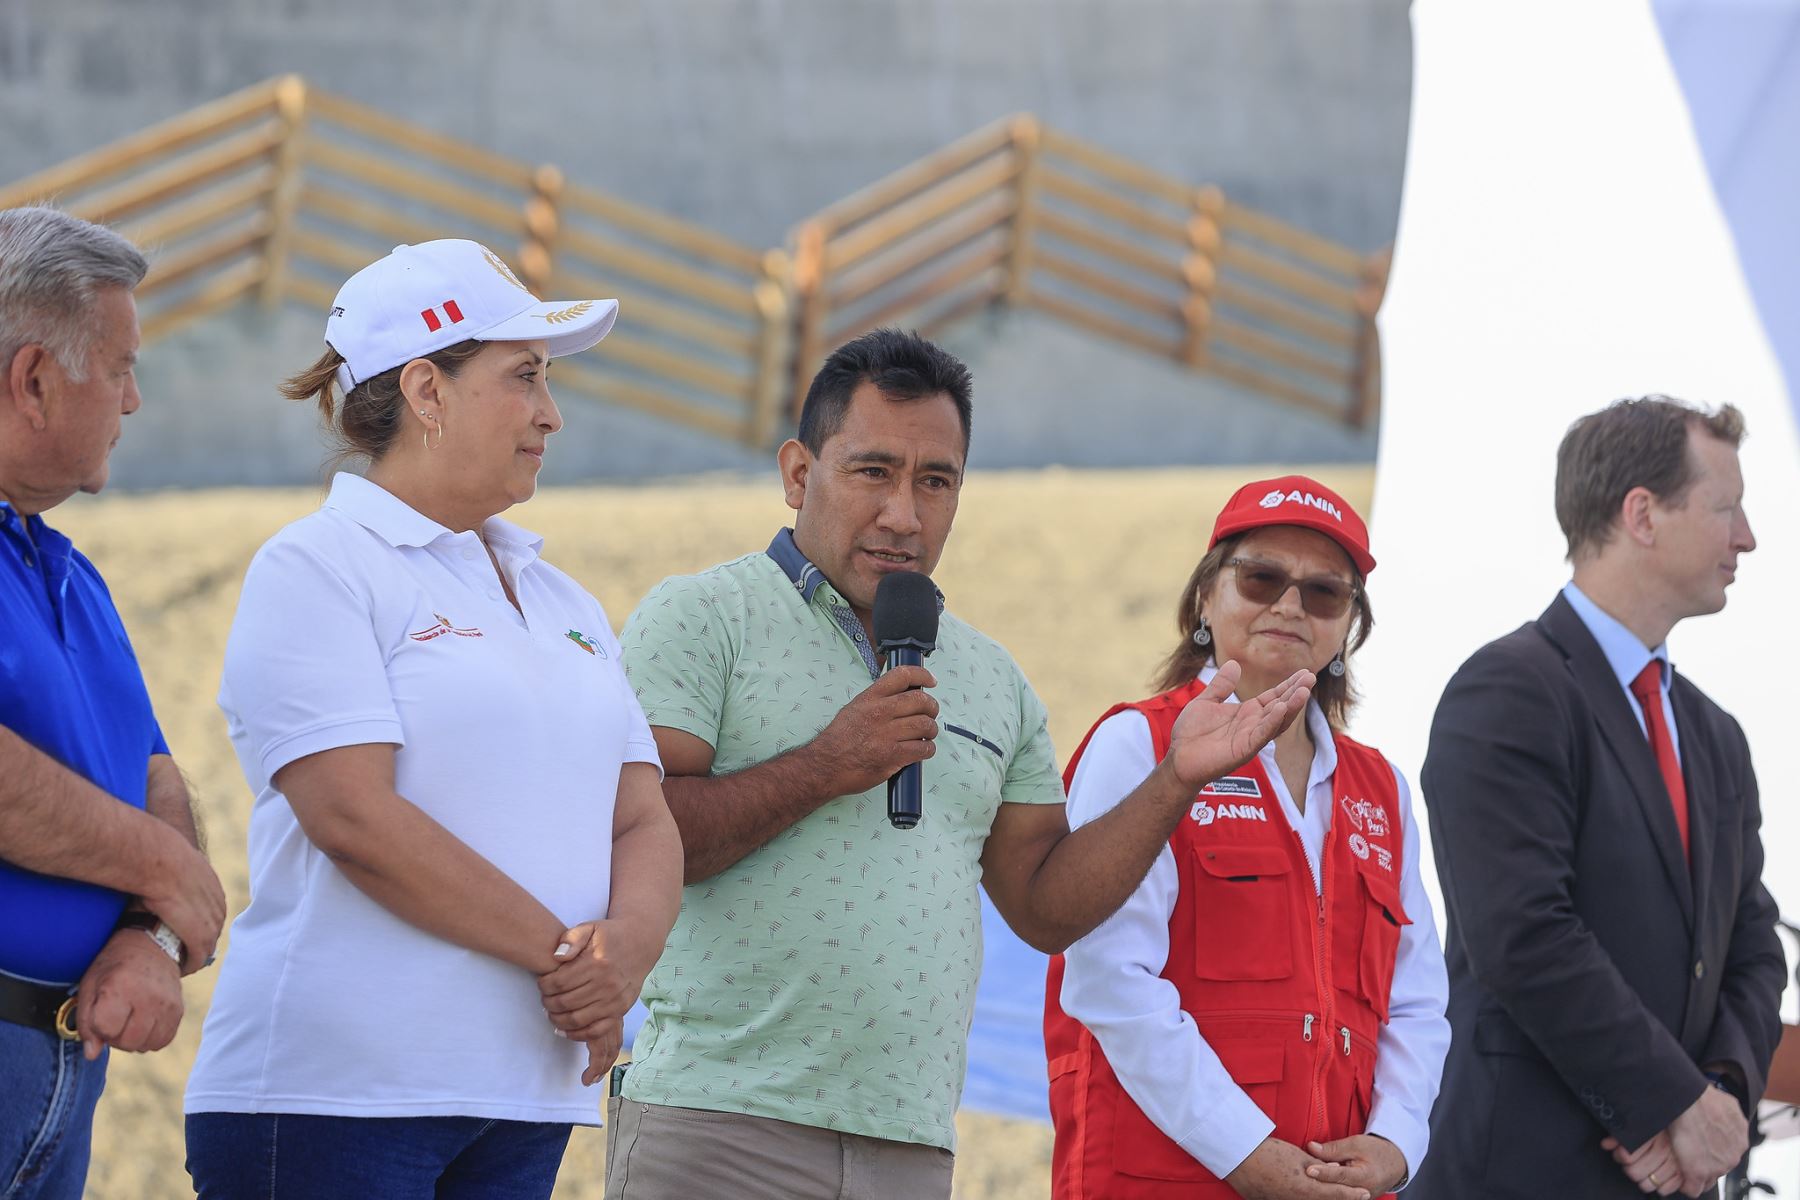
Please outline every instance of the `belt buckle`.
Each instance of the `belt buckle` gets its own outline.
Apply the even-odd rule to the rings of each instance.
[[[77,997],[71,994],[57,1009],[54,1018],[54,1030],[58,1037],[65,1041],[78,1042],[81,1036],[71,1021],[75,1012]]]

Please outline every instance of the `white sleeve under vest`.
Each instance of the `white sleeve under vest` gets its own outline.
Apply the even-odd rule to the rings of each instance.
[[[1379,1033],[1372,1105],[1368,1131],[1389,1139],[1404,1153],[1411,1174],[1416,1174],[1428,1148],[1430,1113],[1437,1094],[1452,1033],[1446,1014],[1448,994],[1447,971],[1436,930],[1434,911],[1421,879],[1421,838],[1413,815],[1409,785],[1397,768],[1398,804],[1403,823],[1403,871],[1400,900],[1411,922],[1402,929],[1390,993],[1389,1023]]]
[[[1116,913],[1066,951],[1061,1001],[1064,1011],[1092,1032],[1126,1092],[1151,1122],[1220,1179],[1236,1169],[1276,1126],[1233,1080],[1180,1002],[1176,987],[1160,977],[1169,954],[1169,923],[1179,891],[1174,853],[1165,844],[1144,881]],[[1103,721],[1086,745],[1070,787],[1068,814],[1071,827],[1079,827],[1112,809],[1147,778],[1156,763],[1148,723],[1141,713],[1128,709]]]
[[[1177,899],[1178,877],[1173,853],[1165,845],[1142,884],[1113,916],[1066,952],[1061,1002],[1065,1012],[1092,1031],[1128,1095],[1154,1124],[1219,1178],[1234,1170],[1274,1129],[1274,1124],[1232,1079],[1179,1002],[1177,988],[1159,976],[1168,961],[1170,920]],[[1391,992],[1389,1024],[1380,1033],[1369,1131],[1389,1139],[1401,1150],[1410,1172],[1416,1172],[1428,1144],[1430,1111],[1437,1092],[1450,1035],[1446,1016],[1447,978],[1431,908],[1419,871],[1419,839],[1406,782],[1396,771],[1405,837],[1401,900],[1413,923],[1403,928]],[[1083,753],[1069,792],[1069,822],[1075,828],[1107,813],[1146,778],[1155,764],[1148,721],[1129,709],[1102,722]],[[1328,786],[1307,803],[1332,804]]]

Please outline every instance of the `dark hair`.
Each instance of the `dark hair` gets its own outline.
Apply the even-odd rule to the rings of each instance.
[[[972,378],[965,363],[915,332],[883,327],[868,332],[835,349],[812,380],[801,411],[797,439],[817,456],[827,440],[841,429],[855,390],[865,382],[872,382],[885,398],[894,401],[913,401],[946,394],[955,405],[961,423],[966,453],[972,428]]]
[[[392,446],[402,427],[406,400],[399,383],[405,363],[358,383],[337,405],[334,398],[337,367],[345,361],[330,345],[313,364],[281,383],[280,392],[290,400],[305,401],[316,397],[323,421],[335,444],[330,466],[334,468],[355,457],[378,462]],[[421,357],[439,367],[453,379],[489,342],[467,340]]]
[[[1558,449],[1554,494],[1556,515],[1567,542],[1568,559],[1601,550],[1610,538],[1626,494],[1642,486],[1666,504],[1681,506],[1694,479],[1694,463],[1688,449],[1690,427],[1737,447],[1746,432],[1743,415],[1729,403],[1712,413],[1664,395],[1618,401],[1571,424]]]
[[[1248,533],[1225,537],[1202,557],[1185,586],[1177,607],[1176,624],[1182,638],[1159,668],[1153,685],[1158,693],[1190,684],[1213,657],[1213,647],[1196,646],[1192,636],[1199,627],[1204,599],[1211,592],[1227,562],[1232,558]],[[1312,692],[1332,729],[1342,730],[1357,700],[1352,681],[1351,658],[1371,633],[1374,617],[1360,572],[1350,563],[1350,573],[1356,586],[1350,635],[1343,652],[1345,672],[1341,677],[1319,672]]]

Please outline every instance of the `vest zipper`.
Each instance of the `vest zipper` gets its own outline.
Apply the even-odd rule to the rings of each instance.
[[[1303,1040],[1310,1043],[1313,1039],[1313,1027],[1315,1019],[1315,1015],[1309,1012],[1304,1014],[1303,1033]]]
[[[1314,877],[1299,831],[1290,827],[1291,835],[1300,849],[1302,860],[1307,862],[1309,876],[1318,884],[1316,925],[1314,931],[1315,985],[1320,1005],[1321,1019],[1330,1024],[1332,1005],[1328,975],[1329,950],[1328,915],[1325,886],[1330,872],[1329,844],[1321,855],[1320,873]],[[1317,1050],[1309,1099],[1308,1140],[1325,1136],[1324,1083],[1332,1053],[1322,1041]]]
[[[1351,1052],[1351,1032],[1347,1026],[1344,1026],[1339,1028],[1343,1039],[1344,1052],[1345,1056],[1349,1056]]]

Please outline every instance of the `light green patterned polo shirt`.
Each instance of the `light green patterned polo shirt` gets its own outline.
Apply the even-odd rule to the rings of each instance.
[[[684,889],[682,908],[666,950],[642,990],[650,1016],[636,1040],[624,1094],[642,1102],[753,1114],[868,1136],[955,1148],[954,1116],[965,1077],[966,1043],[981,963],[980,856],[1000,803],[1063,803],[1043,705],[1003,647],[946,613],[940,622],[939,647],[927,660],[940,708],[937,753],[925,763],[924,817],[913,830],[896,830],[886,820],[885,787],[831,800],[726,871]],[[651,725],[683,730],[714,746],[714,774],[738,772],[809,741],[873,680],[867,638],[846,602],[802,556],[785,529],[770,548],[696,575],[666,579],[641,602],[622,634],[626,670]]]

